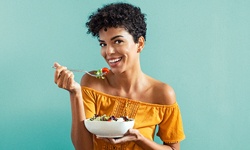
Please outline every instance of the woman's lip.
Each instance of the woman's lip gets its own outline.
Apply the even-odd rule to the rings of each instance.
[[[123,58],[121,57],[117,58],[108,59],[109,64],[110,63],[114,63],[118,62]]]
[[[118,65],[122,59],[122,57],[118,57],[120,58],[116,58],[108,59],[108,63],[110,67],[114,67]]]

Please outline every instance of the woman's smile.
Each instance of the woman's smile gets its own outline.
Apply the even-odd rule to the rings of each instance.
[[[129,66],[133,66],[132,62],[136,62],[135,61],[134,59],[138,59],[139,58],[134,55],[137,50],[137,45],[134,41],[132,35],[129,34],[127,30],[121,27],[113,28],[113,27],[105,30],[101,29],[99,33],[99,41],[101,48],[101,53],[104,58],[111,68],[112,69],[116,68],[117,70],[119,67],[119,72],[122,72],[128,69]]]
[[[115,63],[121,60],[122,58],[121,56],[120,58],[112,59],[109,60],[109,63]]]
[[[108,59],[108,64],[109,62],[110,67],[115,67],[116,66],[121,62],[122,58],[123,57],[117,57],[119,58],[114,58]]]

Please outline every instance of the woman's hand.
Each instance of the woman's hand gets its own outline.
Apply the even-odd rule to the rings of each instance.
[[[98,139],[102,139],[109,143],[116,144],[128,142],[132,141],[138,144],[141,148],[149,150],[153,149],[162,150],[160,149],[169,150],[180,150],[180,145],[179,143],[167,144],[162,145],[160,144],[155,143],[155,142],[148,139],[143,136],[138,130],[134,129],[129,129],[125,135],[121,138],[116,139],[108,138],[98,138],[97,136]]]
[[[81,88],[79,84],[80,83],[75,82],[74,78],[74,74],[70,71],[64,66],[59,65],[58,63],[54,63],[54,66],[56,69],[54,76],[54,82],[59,86],[57,87],[62,88],[69,91],[71,93],[77,93]]]
[[[106,141],[107,142],[111,142],[109,143],[116,144],[123,143],[127,142],[141,140],[139,139],[143,137],[138,130],[134,129],[129,129],[125,134],[123,137],[115,139],[111,138],[100,138],[98,139],[102,139]]]

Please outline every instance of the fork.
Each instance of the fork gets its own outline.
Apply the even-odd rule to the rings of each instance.
[[[103,75],[107,74],[105,73],[103,73],[99,71],[96,71],[94,74],[89,72],[85,70],[72,69],[66,68],[70,71],[75,72],[84,72],[93,77],[100,78],[104,79]],[[54,67],[53,65],[52,68],[56,69],[55,65]]]

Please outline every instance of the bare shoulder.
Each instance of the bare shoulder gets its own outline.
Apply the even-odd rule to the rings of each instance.
[[[101,85],[103,85],[107,82],[106,79],[102,79],[93,77],[87,74],[84,74],[81,79],[81,81],[80,85],[83,86],[84,86],[98,90],[100,90],[103,86]]]
[[[156,99],[157,103],[164,105],[171,105],[175,103],[176,101],[176,97],[174,89],[169,85],[160,81],[154,79],[152,80],[153,82],[153,87],[152,89],[153,95]]]

